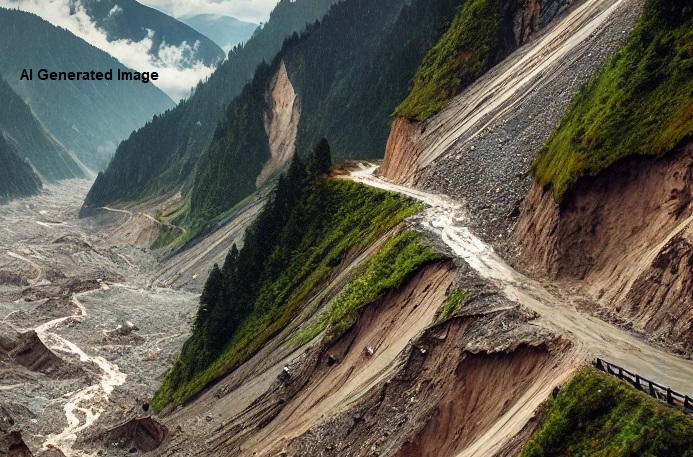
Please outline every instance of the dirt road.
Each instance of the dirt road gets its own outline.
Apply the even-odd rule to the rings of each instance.
[[[388,183],[373,176],[376,166],[369,166],[352,173],[351,179],[375,187],[407,195],[430,205],[419,222],[421,227],[437,234],[458,256],[462,258],[481,276],[495,283],[507,297],[536,312],[541,316],[535,323],[566,336],[581,348],[585,358],[589,360],[598,356],[618,364],[628,369],[680,392],[690,394],[693,383],[693,362],[653,347],[636,336],[590,315],[582,314],[570,304],[550,293],[542,284],[525,276],[512,268],[489,247],[465,226],[465,216],[460,204],[454,202],[443,196]]]

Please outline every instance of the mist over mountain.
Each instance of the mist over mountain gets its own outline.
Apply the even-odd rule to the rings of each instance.
[[[106,166],[119,142],[126,138],[155,114],[163,112],[174,105],[171,99],[153,84],[134,81],[40,81],[36,74],[32,81],[20,80],[23,70],[46,68],[50,71],[127,71],[128,69],[114,58],[63,29],[54,26],[34,14],[0,8],[0,29],[9,32],[0,34],[0,73],[10,86],[27,104],[33,113],[63,146],[74,153],[81,162],[94,171],[100,170]]]
[[[150,55],[157,59],[163,59],[168,54],[174,53],[178,60],[178,64],[184,67],[191,67],[200,62],[207,66],[212,66],[221,62],[225,57],[225,52],[213,40],[196,29],[157,10],[141,4],[134,0],[81,0],[81,4],[97,26],[106,31],[109,41],[122,40],[130,40],[138,42],[148,38],[151,42]]]
[[[233,17],[213,14],[200,14],[192,16],[180,18],[181,21],[208,37],[227,52],[238,44],[248,40],[258,26],[258,24],[242,21]]]
[[[26,159],[40,175],[44,179],[49,181],[67,178],[84,177],[85,173],[75,159],[44,127],[21,98],[12,89],[2,77],[0,77],[0,104],[4,107],[0,112],[0,135],[4,135],[6,141],[11,144],[17,154]]]

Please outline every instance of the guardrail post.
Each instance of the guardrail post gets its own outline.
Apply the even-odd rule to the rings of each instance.
[[[635,382],[634,385],[636,389],[641,391],[642,389],[641,385],[640,384],[640,380],[641,380],[640,376],[636,374],[635,378]]]
[[[652,381],[648,381],[649,385],[649,394],[656,399],[657,399],[657,397],[655,389],[653,384]]]
[[[667,388],[667,403],[669,403],[671,405],[675,406],[675,403],[673,397],[671,388]]]
[[[693,405],[691,402],[691,398],[686,395],[685,394],[684,401],[684,409],[693,410]]]
[[[602,370],[600,371],[605,371],[602,361],[599,357],[598,359],[597,357],[595,365],[597,369]]]

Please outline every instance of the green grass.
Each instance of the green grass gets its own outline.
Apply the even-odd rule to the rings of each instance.
[[[314,322],[292,338],[292,342],[299,346],[312,340],[328,327],[327,339],[332,340],[336,339],[352,327],[356,320],[358,311],[365,305],[372,302],[386,293],[397,288],[412,274],[420,269],[424,264],[439,258],[439,255],[428,247],[421,244],[418,235],[410,229],[395,236],[386,242],[374,256],[369,260],[365,269],[347,284],[334,299],[327,310],[320,314]]]
[[[690,417],[651,398],[613,377],[590,368],[579,371],[561,390],[556,399],[550,399],[541,425],[523,449],[520,457],[550,457],[575,456],[596,457],[677,456],[688,457],[693,456],[693,421]]]
[[[438,319],[440,321],[444,320],[458,312],[466,302],[469,297],[468,293],[460,289],[456,289],[451,292],[441,309]]]
[[[445,107],[451,99],[494,65],[509,50],[503,49],[506,45],[503,41],[502,32],[504,21],[517,6],[515,1],[497,0],[467,0],[459,9],[449,28],[435,45],[430,50],[425,57],[414,78],[413,87],[407,98],[395,109],[394,114],[420,121],[427,119]]]
[[[345,257],[364,248],[408,217],[422,209],[422,205],[412,199],[343,180],[322,180],[314,184],[308,197],[293,210],[287,225],[299,226],[300,238],[280,236],[273,249],[272,258],[289,257],[288,266],[275,274],[267,273],[257,298],[254,309],[230,338],[221,355],[203,370],[194,369],[191,378],[187,366],[194,366],[196,350],[189,348],[204,347],[204,342],[195,340],[205,336],[196,333],[186,342],[181,356],[172,369],[168,371],[151,404],[157,412],[168,404],[179,405],[198,393],[210,383],[228,374],[249,358],[290,322],[305,301],[324,286],[330,274]]]
[[[648,0],[642,15],[624,47],[609,61],[593,80],[578,93],[558,126],[540,152],[533,166],[536,181],[546,189],[552,188],[555,200],[560,201],[565,193],[580,176],[596,174],[622,158],[631,155],[659,155],[669,151],[693,132],[693,8],[682,0]]]

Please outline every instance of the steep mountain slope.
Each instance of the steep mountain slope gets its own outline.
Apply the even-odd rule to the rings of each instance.
[[[83,164],[96,171],[106,166],[117,144],[154,115],[173,106],[172,100],[153,85],[135,81],[38,81],[38,69],[46,68],[50,71],[87,71],[128,70],[118,61],[63,29],[54,26],[32,14],[0,8],[0,27],[7,32],[0,35],[0,73],[7,82],[21,97],[40,121],[66,148],[74,153]],[[23,69],[34,69],[33,81],[20,80]]]
[[[253,34],[258,25],[253,23],[242,21],[233,17],[213,14],[200,14],[192,16],[180,18],[179,20],[213,40],[219,46],[227,52],[237,45],[246,42]]]
[[[683,2],[664,0],[648,0],[641,18],[626,45],[579,94],[554,133],[539,154],[533,167],[535,181],[525,204],[516,236],[523,249],[524,262],[553,277],[580,281],[581,286],[602,305],[596,312],[641,331],[657,341],[672,345],[680,352],[691,353],[693,320],[693,279],[691,275],[691,231],[693,227],[693,144],[693,100],[690,93],[693,76],[693,55],[690,46],[693,29],[693,11]]]
[[[4,202],[12,198],[24,196],[34,195],[40,191],[42,186],[40,180],[31,167],[19,154],[12,144],[6,141],[0,132],[0,202]]]
[[[218,64],[225,58],[225,52],[211,39],[190,26],[159,11],[141,4],[134,0],[82,0],[81,5],[96,24],[100,28],[107,32],[109,40],[125,40],[140,41],[147,37],[153,41],[149,50],[150,55],[157,57],[166,53],[167,47],[179,48],[182,52],[182,62],[190,66],[200,61],[208,66]]]
[[[11,141],[19,154],[30,162],[33,167],[44,179],[51,180],[78,177],[84,177],[84,171],[68,152],[41,124],[34,116],[30,109],[18,95],[11,88],[1,76],[0,79],[0,102],[4,108],[0,113],[0,134],[4,135],[6,140]]]
[[[294,152],[305,154],[323,137],[329,138],[333,153],[337,158],[362,157],[378,157],[383,149],[390,122],[389,114],[407,91],[408,81],[426,50],[438,38],[442,26],[453,17],[460,0],[416,1],[409,4],[400,0],[385,0],[375,3],[347,0],[334,6],[322,22],[310,26],[302,36],[296,35],[286,42],[278,57],[269,65],[260,66],[253,80],[230,105],[216,133],[209,154],[202,158],[190,197],[190,226],[198,227],[218,217],[252,192],[285,164]]]
[[[129,139],[121,144],[108,168],[97,179],[85,200],[86,207],[103,205],[120,201],[137,200],[145,197],[176,190],[189,181],[200,157],[209,147],[215,131],[231,100],[238,95],[245,84],[251,79],[256,68],[262,61],[271,61],[280,48],[285,38],[304,28],[306,24],[322,17],[336,0],[281,0],[273,10],[267,23],[255,32],[249,41],[229,52],[229,59],[222,64],[208,80],[198,85],[193,95],[168,113],[154,118],[144,127],[133,133]]]
[[[520,205],[531,185],[529,169],[537,153],[569,105],[573,96],[625,42],[641,10],[642,0],[588,0],[575,6],[563,16],[555,19],[533,39],[490,70],[455,97],[442,111],[423,122],[414,122],[402,117],[395,119],[386,150],[385,161],[379,173],[394,182],[423,187],[465,201],[475,230],[478,234],[504,248],[514,250],[514,243],[506,241],[520,213]],[[549,14],[557,4],[549,3],[538,14]]]

